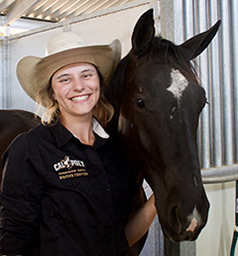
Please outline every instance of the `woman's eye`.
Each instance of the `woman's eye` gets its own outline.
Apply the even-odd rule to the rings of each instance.
[[[84,80],[85,79],[89,79],[88,78],[92,77],[93,74],[91,73],[87,73],[83,75]]]
[[[141,99],[136,99],[137,106],[141,108],[144,108],[145,106],[144,101]]]
[[[69,79],[67,78],[62,79],[60,81],[61,83],[65,83],[69,81]]]

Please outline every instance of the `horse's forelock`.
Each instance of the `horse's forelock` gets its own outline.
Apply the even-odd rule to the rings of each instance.
[[[186,55],[186,52],[181,52],[183,51],[179,50],[177,46],[170,41],[163,38],[159,36],[160,37],[154,37],[154,39],[151,45],[150,52],[150,56],[153,60],[155,62],[160,63],[164,63],[168,65],[172,68],[178,69],[185,75],[197,82],[198,80],[196,72],[194,68],[195,64],[190,61],[189,56]]]

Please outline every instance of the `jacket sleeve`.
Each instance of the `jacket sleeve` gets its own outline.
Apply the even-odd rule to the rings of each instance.
[[[1,186],[0,199],[1,210],[0,229],[0,249],[1,255],[28,255],[28,252],[31,251],[33,243],[37,238],[39,217],[40,201],[43,189],[43,182],[36,170],[37,163],[39,162],[35,153],[34,144],[29,142],[26,135],[22,135],[16,139],[4,155],[3,159],[4,163],[3,178]]]

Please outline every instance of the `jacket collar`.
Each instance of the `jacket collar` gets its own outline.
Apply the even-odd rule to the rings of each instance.
[[[68,142],[73,138],[75,138],[75,136],[69,131],[64,127],[60,121],[59,120],[56,124],[56,125],[50,127],[50,128],[54,135],[56,140],[57,146],[60,147]],[[100,124],[98,120],[97,120],[94,116],[92,120],[93,132],[99,136],[99,138],[104,139],[104,140],[109,138],[109,136]],[[96,135],[96,141],[98,137]]]

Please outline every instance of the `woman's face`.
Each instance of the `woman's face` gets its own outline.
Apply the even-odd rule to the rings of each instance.
[[[96,68],[92,64],[86,63],[76,63],[64,67],[58,70],[52,77],[51,85],[52,85],[54,99],[58,102],[61,115],[64,118],[75,116],[79,116],[92,115],[92,112],[99,99],[100,93],[100,80]]]

